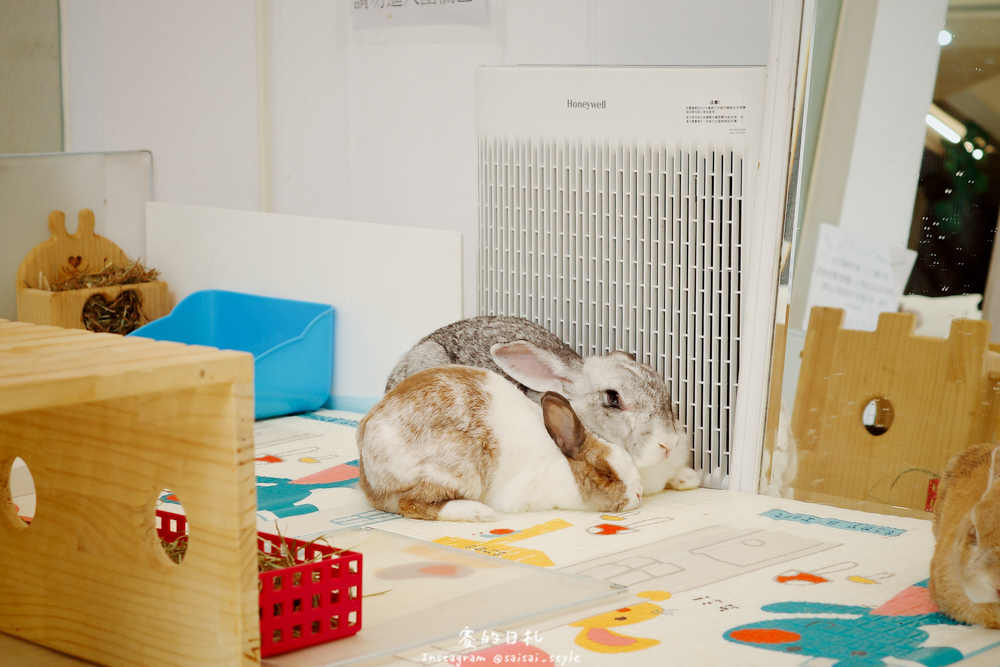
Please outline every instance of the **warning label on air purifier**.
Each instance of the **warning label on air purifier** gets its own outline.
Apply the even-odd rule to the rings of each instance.
[[[720,99],[708,99],[701,103],[689,104],[685,106],[685,120],[687,124],[694,124],[720,126],[728,126],[731,134],[743,134],[747,131],[745,126],[746,104],[733,103]]]

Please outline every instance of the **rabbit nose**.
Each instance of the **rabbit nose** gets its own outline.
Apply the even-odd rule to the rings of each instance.
[[[670,449],[667,445],[660,443],[660,447],[664,452],[664,456],[669,455],[671,450]]]

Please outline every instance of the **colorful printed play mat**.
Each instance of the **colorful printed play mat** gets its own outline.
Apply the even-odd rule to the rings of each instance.
[[[365,661],[374,664],[536,663],[562,665],[758,665],[800,667],[939,666],[957,664],[1000,665],[1000,632],[957,624],[938,612],[927,592],[928,566],[934,543],[929,521],[857,512],[775,498],[704,489],[647,496],[638,510],[617,514],[558,511],[505,515],[495,524],[414,521],[373,510],[357,487],[356,413],[321,411],[257,422],[255,432],[258,481],[258,516],[261,529],[297,538],[345,530],[365,554],[364,530],[371,531],[370,556],[365,569],[365,594],[378,594],[365,603],[363,624],[392,637],[393,617],[433,619],[425,646],[401,639],[413,620],[399,620],[399,649]],[[359,659],[347,644],[332,643],[268,659],[265,664],[292,667],[338,664]],[[377,536],[398,536],[381,547]],[[506,604],[520,596],[520,607]]]

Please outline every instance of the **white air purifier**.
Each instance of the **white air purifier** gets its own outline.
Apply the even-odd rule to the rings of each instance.
[[[667,380],[676,411],[692,438],[692,464],[708,487],[727,488],[730,468],[730,441],[740,362],[741,267],[748,238],[760,133],[765,71],[763,67],[713,68],[500,67],[476,71],[476,125],[479,160],[479,242],[478,297],[480,314],[521,316],[542,325],[586,356],[624,349],[655,368]]]

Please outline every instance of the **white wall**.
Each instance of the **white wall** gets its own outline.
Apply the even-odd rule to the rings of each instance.
[[[352,30],[352,0],[214,0],[209,3],[192,0],[63,0],[66,77],[100,83],[101,95],[78,95],[68,103],[69,150],[152,150],[156,200],[250,210],[270,208],[276,212],[461,231],[465,246],[465,313],[475,314],[475,274],[477,221],[473,94],[475,68],[484,65],[545,64],[618,65],[764,65],[768,42],[768,0],[489,0],[490,25]]]
[[[272,2],[270,8],[270,88],[269,149],[272,159],[272,206],[274,211],[291,214],[351,219],[350,125],[349,121],[350,27],[347,3],[332,3],[327,0],[293,0],[293,2]]]
[[[862,101],[859,111],[839,226],[898,248],[905,248],[909,240],[915,199],[927,130],[925,118],[933,96],[940,52],[937,36],[944,24],[948,6],[947,0],[923,0],[916,6],[909,0],[879,0],[870,57],[861,93]]]
[[[0,97],[0,153],[21,153],[59,151],[63,145],[59,37],[59,6],[56,0],[37,1],[28,3],[12,0],[0,0],[0,90],[5,91]]]
[[[99,41],[100,62],[78,62],[71,51],[65,60],[70,80],[78,76],[101,82],[100,123],[84,113],[95,109],[74,109],[70,99],[70,122],[76,124],[78,112],[103,131],[103,147],[72,126],[70,151],[80,144],[96,150],[148,149],[153,152],[155,197],[169,202],[206,203],[233,208],[257,208],[259,202],[256,95],[256,24],[253,4],[242,0],[213,0],[210,4],[193,0],[170,2],[115,0],[63,0],[73,10],[65,13],[67,21],[96,12],[100,14],[99,31],[89,22],[86,27],[93,32],[81,37],[71,24],[65,26],[68,44],[76,44],[89,59],[98,51],[92,41]],[[99,68],[99,78],[92,74],[95,67]]]

